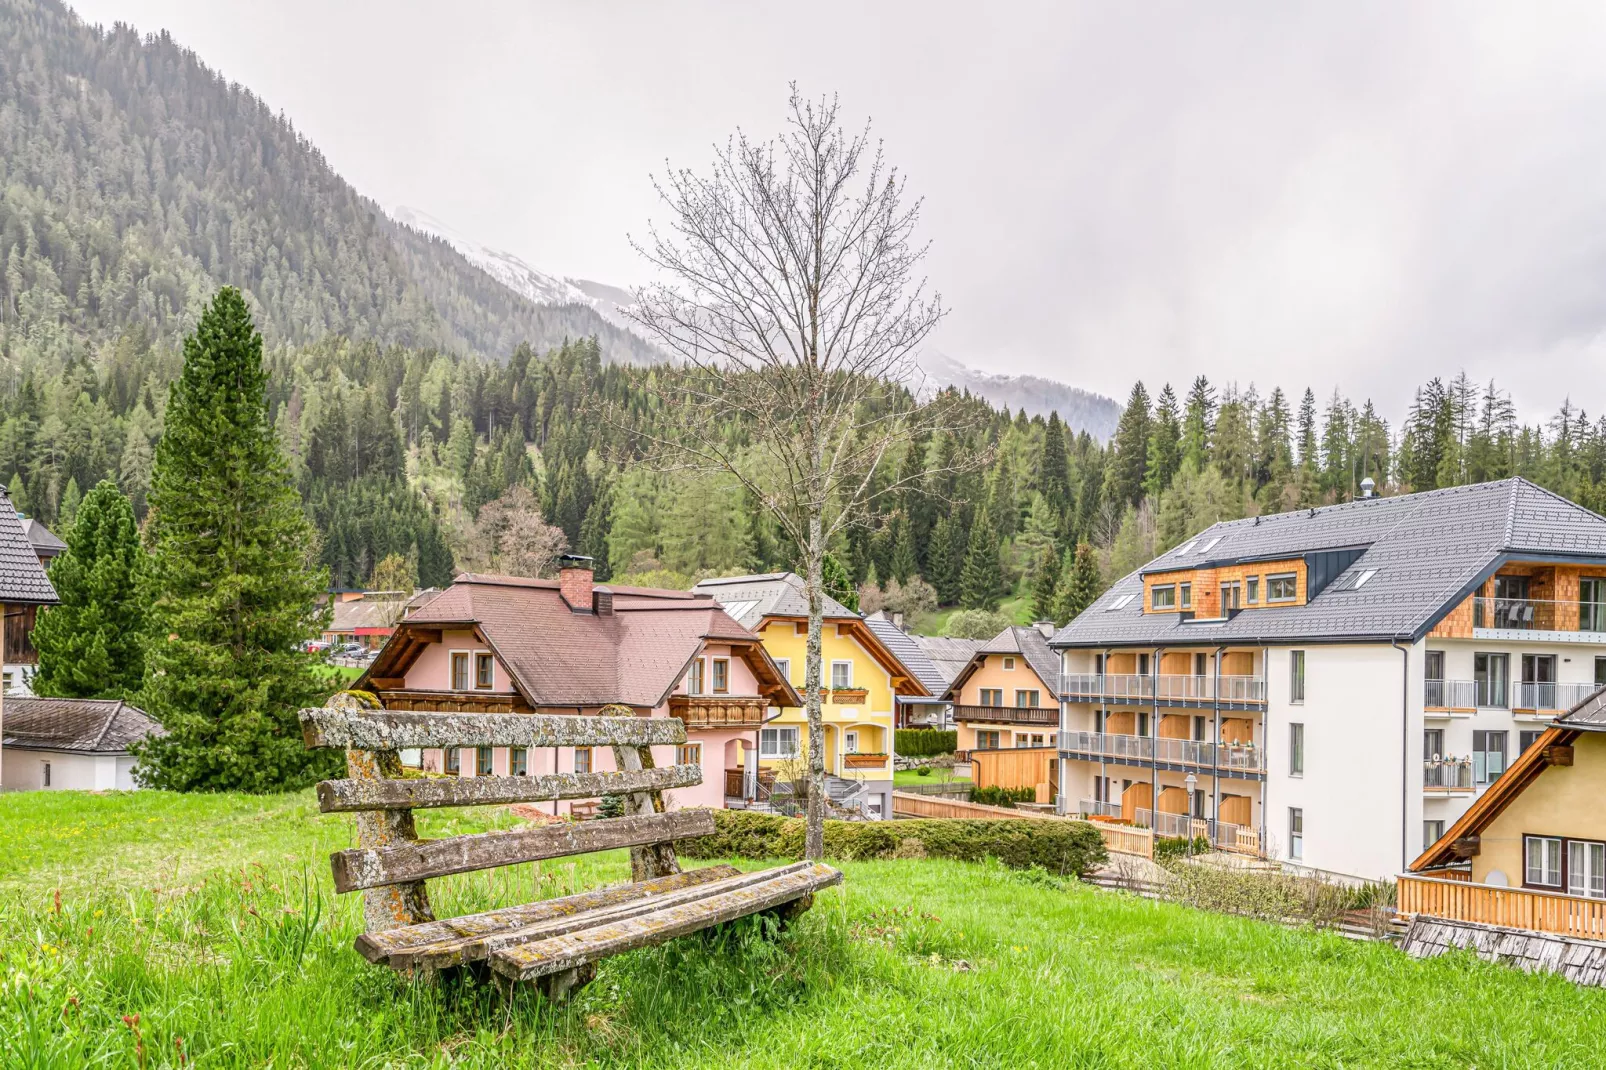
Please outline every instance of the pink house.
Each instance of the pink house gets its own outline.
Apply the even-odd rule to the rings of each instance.
[[[468,574],[396,626],[396,631],[353,689],[372,691],[387,709],[501,713],[594,714],[608,705],[626,706],[638,716],[678,716],[687,723],[687,744],[653,749],[657,765],[700,764],[703,784],[671,792],[672,805],[720,807],[755,797],[760,726],[786,708],[802,704],[755,634],[733,620],[711,597],[680,591],[595,585],[589,558],[570,557],[556,581]],[[404,756],[404,760],[429,772],[466,776],[612,770],[613,753],[601,748],[465,748],[452,751],[428,750]],[[587,803],[553,803],[553,813],[589,808]]]

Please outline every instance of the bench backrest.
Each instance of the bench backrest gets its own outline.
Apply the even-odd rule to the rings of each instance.
[[[621,707],[598,716],[405,712],[351,706],[301,710],[305,746],[346,750],[348,778],[321,782],[316,788],[321,812],[357,814],[358,846],[331,856],[336,892],[364,891],[365,931],[374,932],[432,920],[425,883],[428,878],[623,847],[631,848],[633,878],[641,881],[679,872],[672,841],[710,834],[714,824],[708,810],[666,811],[662,791],[702,783],[700,764],[655,767],[650,747],[685,743],[685,725],[676,718],[642,718]],[[513,776],[403,778],[400,750],[464,747],[554,748],[611,746],[617,771]],[[625,816],[460,836],[419,843],[413,819],[414,809],[583,799],[615,795],[624,799]]]

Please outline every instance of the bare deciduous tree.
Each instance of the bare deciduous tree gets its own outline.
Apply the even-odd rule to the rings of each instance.
[[[500,497],[483,505],[464,549],[464,556],[472,569],[508,575],[535,578],[549,575],[567,547],[567,539],[562,529],[546,522],[533,493],[522,484],[515,484]]]
[[[913,390],[914,352],[943,315],[940,299],[917,273],[926,250],[915,238],[920,202],[906,203],[904,181],[865,129],[852,135],[842,128],[836,100],[806,101],[792,87],[788,128],[774,141],[753,141],[740,132],[717,151],[709,175],[674,168],[655,184],[671,218],[634,247],[660,271],[660,281],[638,292],[634,318],[684,363],[684,374],[673,377],[678,427],[653,442],[686,466],[732,473],[770,514],[797,550],[809,605],[805,683],[810,784],[805,855],[823,856],[824,744],[821,710],[821,650],[824,560],[831,538],[862,515],[867,499],[901,488],[903,482],[871,479],[884,460],[894,459],[924,432],[944,429],[946,405],[921,405]]]

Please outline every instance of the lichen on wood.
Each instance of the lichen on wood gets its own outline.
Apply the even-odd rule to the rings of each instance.
[[[311,707],[300,712],[304,741],[308,748],[330,747],[396,751],[419,748],[498,746],[544,747],[680,745],[686,740],[684,723],[675,718],[614,717],[537,714],[461,714],[382,710],[361,711]]]
[[[369,780],[351,779],[320,782],[317,789],[320,808],[324,813],[376,810],[507,804],[652,792],[694,786],[702,782],[701,767],[695,764],[616,772],[560,773],[531,776],[484,776],[432,779]]]

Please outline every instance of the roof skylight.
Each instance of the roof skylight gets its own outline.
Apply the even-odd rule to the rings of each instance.
[[[1124,608],[1134,600],[1135,594],[1130,593],[1122,595],[1115,600],[1111,605],[1107,607],[1106,611],[1112,611]]]
[[[1197,540],[1190,540],[1181,546],[1175,551],[1176,555],[1181,556],[1185,555],[1192,550],[1197,543]]]
[[[721,603],[722,607],[730,617],[738,620],[749,612],[758,604],[756,600],[744,600],[725,603]]]
[[[1221,541],[1222,536],[1216,536],[1205,542],[1199,549],[1200,554],[1206,553]]]
[[[1371,568],[1362,571],[1354,581],[1351,589],[1358,590],[1376,575],[1379,570],[1375,568]]]

